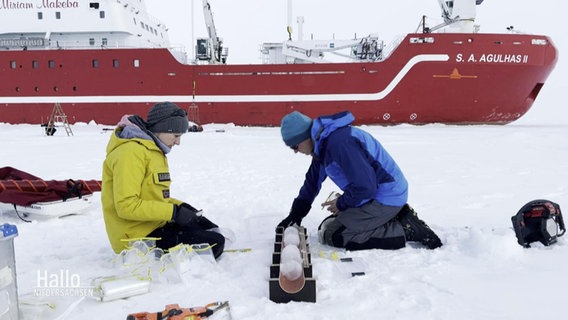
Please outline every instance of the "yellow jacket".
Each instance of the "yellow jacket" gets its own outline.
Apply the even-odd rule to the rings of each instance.
[[[103,164],[103,173],[101,197],[105,223],[108,236],[113,250],[117,253],[121,252],[129,242],[121,239],[132,239],[146,236],[172,219],[174,206],[183,202],[169,196],[171,183],[167,160],[165,155],[153,140],[147,140],[139,138],[122,139],[116,135],[123,129],[118,127],[113,133],[106,150],[107,156]]]

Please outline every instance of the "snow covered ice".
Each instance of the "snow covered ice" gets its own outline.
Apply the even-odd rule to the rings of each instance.
[[[294,154],[280,142],[279,128],[246,128],[223,125],[224,133],[215,132],[220,125],[207,125],[203,133],[188,133],[168,157],[173,178],[172,194],[204,210],[206,216],[235,233],[234,242],[228,244],[229,249],[253,248],[250,252],[226,252],[218,262],[183,283],[155,282],[150,293],[116,301],[102,302],[87,298],[76,306],[67,319],[88,318],[94,314],[103,314],[112,319],[123,319],[128,313],[162,310],[166,304],[174,303],[188,307],[221,300],[229,300],[234,319],[333,319],[349,317],[356,311],[362,318],[499,319],[553,316],[566,299],[565,288],[568,282],[565,276],[568,248],[564,236],[551,248],[536,244],[529,250],[517,245],[510,219],[525,202],[544,197],[567,208],[568,149],[565,142],[568,126],[533,124],[528,119],[511,125],[462,127],[441,125],[381,127],[365,127],[382,141],[405,171],[411,186],[410,203],[440,236],[445,246],[432,252],[412,243],[398,251],[372,250],[337,254],[360,258],[367,266],[364,276],[349,278],[340,273],[336,262],[312,253],[317,289],[317,303],[275,304],[268,299],[268,279],[276,224],[286,215],[302,181],[310,158]],[[18,225],[19,236],[15,239],[19,294],[30,295],[36,286],[38,272],[58,273],[61,269],[79,275],[84,286],[91,278],[112,275],[117,271],[112,262],[115,257],[106,238],[99,194],[95,193],[92,206],[80,215],[56,219],[36,219],[31,223],[24,223],[12,212],[4,211],[0,220]],[[105,147],[110,133],[98,125],[75,125],[73,138],[60,133],[52,137],[43,136],[39,126],[1,124],[2,162],[47,179],[100,179]],[[308,230],[310,242],[315,242],[317,225],[328,214],[318,206],[336,186],[327,182],[303,224]],[[45,297],[47,301],[65,310],[77,297]],[[58,310],[28,305],[21,309],[53,314]]]
[[[540,319],[561,318],[567,301],[568,235],[549,248],[535,242],[528,250],[517,244],[510,218],[528,201],[545,198],[558,203],[568,217],[568,118],[564,94],[568,89],[564,57],[568,49],[563,31],[554,25],[563,20],[557,2],[520,3],[509,1],[485,1],[478,15],[483,28],[507,9],[515,24],[529,30],[550,35],[560,51],[559,61],[532,108],[522,119],[505,126],[402,125],[391,127],[363,126],[380,140],[404,171],[410,186],[409,202],[445,243],[441,249],[429,250],[412,243],[397,251],[373,250],[350,252],[311,252],[318,302],[272,303],[268,297],[268,281],[274,241],[274,228],[286,215],[300,187],[310,158],[294,153],[282,143],[278,128],[237,127],[230,124],[207,124],[203,133],[187,133],[168,156],[172,178],[172,195],[204,210],[204,215],[235,234],[226,249],[253,249],[249,251],[225,252],[217,263],[201,262],[195,266],[189,265],[188,277],[177,283],[165,280],[153,282],[149,293],[107,302],[75,296],[32,297],[39,275],[66,272],[80,277],[81,285],[87,286],[93,278],[116,274],[117,268],[105,231],[99,192],[93,195],[91,206],[81,214],[62,218],[31,217],[32,223],[24,223],[10,210],[0,212],[0,223],[16,224],[20,235],[14,239],[18,286],[24,319],[91,319],[103,316],[108,319],[125,319],[129,313],[164,310],[165,305],[175,303],[183,307],[199,306],[215,301],[229,301],[233,319]],[[62,129],[51,137],[45,136],[38,125],[12,125],[0,123],[0,166],[11,166],[48,180],[99,179],[109,136],[108,126],[80,123],[72,126],[74,137],[67,137]],[[315,244],[317,226],[328,213],[319,206],[331,191],[340,191],[327,181],[302,225],[307,227],[309,244]],[[346,277],[332,254],[351,257],[365,266],[365,276]],[[404,16],[420,17],[420,7],[416,14],[406,12]],[[217,27],[223,30],[220,17]]]

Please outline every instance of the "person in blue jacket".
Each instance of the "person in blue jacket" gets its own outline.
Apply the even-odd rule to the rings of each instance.
[[[289,215],[279,223],[278,227],[287,227],[295,224],[300,225],[303,218],[308,214],[324,180],[328,177],[344,192],[323,203],[332,214],[324,219],[318,228],[318,238],[321,243],[350,250],[377,249],[398,249],[404,247],[407,241],[418,241],[431,250],[442,246],[440,239],[423,221],[418,218],[416,212],[407,204],[408,196],[408,183],[398,165],[380,143],[371,134],[351,125],[355,117],[348,111],[326,116],[321,116],[313,120],[300,112],[295,111],[283,117],[281,124],[281,134],[285,144],[296,152],[312,156],[312,160],[298,195],[294,200]]]

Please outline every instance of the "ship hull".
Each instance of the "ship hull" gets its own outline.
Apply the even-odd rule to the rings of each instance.
[[[208,65],[184,65],[175,60],[167,49],[24,50],[0,52],[1,77],[0,96],[0,123],[46,123],[55,103],[60,103],[70,123],[95,121],[100,124],[116,124],[123,114],[145,115],[154,102],[172,101],[187,109],[191,120],[201,123],[233,123],[237,125],[278,126],[283,115],[296,109],[312,117],[348,110],[355,114],[357,124],[381,124],[388,125],[404,123],[418,124],[435,123],[462,124],[506,124],[519,118],[530,109],[557,61],[557,50],[547,36],[512,34],[408,34],[391,54],[381,62],[364,62],[308,64]]]

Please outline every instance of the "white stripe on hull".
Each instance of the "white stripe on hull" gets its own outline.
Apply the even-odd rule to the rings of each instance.
[[[425,54],[418,55],[409,60],[406,64],[392,80],[383,91],[372,93],[319,94],[312,94],[262,95],[213,95],[209,96],[201,95],[130,95],[108,96],[64,96],[22,97],[0,97],[0,103],[11,104],[63,103],[152,103],[166,101],[204,103],[209,102],[285,102],[289,101],[298,102],[333,101],[371,101],[384,99],[402,80],[407,73],[417,64],[421,62],[435,62],[448,61],[450,57],[446,54]]]

